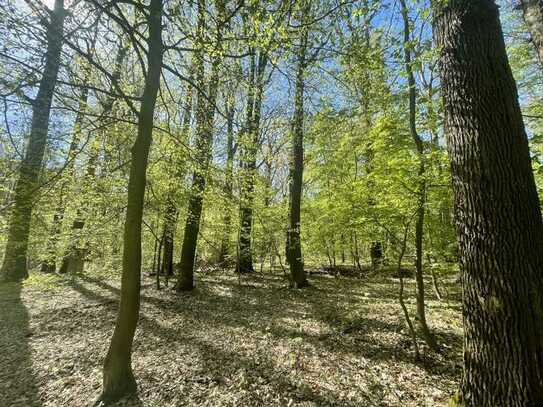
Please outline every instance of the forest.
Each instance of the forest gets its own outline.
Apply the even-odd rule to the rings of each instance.
[[[0,0],[0,407],[61,406],[362,406],[543,407],[543,0]]]

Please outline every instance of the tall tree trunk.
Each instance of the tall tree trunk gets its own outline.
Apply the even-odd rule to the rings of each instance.
[[[539,60],[539,64],[543,69],[543,0],[520,0],[520,7],[522,8],[524,21],[528,29]]]
[[[250,58],[247,93],[245,126],[239,135],[240,159],[240,223],[238,247],[237,253],[238,257],[236,264],[236,272],[245,273],[254,272],[252,261],[251,236],[252,218],[249,189],[249,178],[251,177],[249,166],[251,151],[253,118],[254,112],[256,60],[254,47],[249,47]]]
[[[19,170],[19,177],[15,189],[14,206],[9,221],[8,237],[0,278],[5,281],[19,281],[28,277],[27,262],[27,253],[31,218],[37,192],[47,138],[52,100],[59,70],[64,22],[66,13],[63,0],[56,0],[47,28],[47,48],[45,58],[45,65],[37,95],[32,104],[32,119],[31,130],[27,150]]]
[[[227,107],[227,156],[225,173],[225,193],[227,200],[227,207],[225,208],[224,219],[224,229],[219,257],[219,262],[226,265],[230,260],[230,242],[232,215],[230,210],[230,206],[232,202],[233,194],[233,168],[235,151],[234,150],[234,132],[233,128],[235,109],[235,102],[233,92],[228,94],[226,103]]]
[[[428,326],[426,319],[425,304],[425,292],[423,270],[423,241],[426,195],[425,166],[425,155],[423,142],[417,130],[416,123],[416,84],[412,68],[410,24],[407,5],[405,0],[400,0],[402,14],[404,25],[404,61],[409,90],[409,123],[410,133],[416,147],[419,161],[417,187],[417,216],[415,230],[415,239],[416,259],[415,261],[416,271],[415,275],[417,288],[417,317],[423,337],[428,346],[436,351],[437,343]]]
[[[103,391],[99,400],[107,403],[114,402],[126,395],[136,392],[136,384],[131,365],[132,345],[139,315],[141,275],[141,230],[148,158],[152,137],[155,105],[160,84],[163,54],[162,33],[162,0],[151,0],[148,8],[147,71],[139,116],[137,137],[131,151],[131,161],[128,187],[126,217],[124,228],[124,240],[122,270],[121,293],[119,311],[114,331],[103,369]]]
[[[194,170],[193,175],[183,242],[181,252],[181,262],[176,287],[176,291],[191,291],[195,285],[193,276],[197,243],[200,227],[200,222],[203,204],[203,195],[205,191],[207,173],[212,154],[213,129],[214,125],[215,107],[218,89],[221,60],[220,52],[214,57],[212,65],[207,98],[200,94],[198,95],[196,112],[197,128],[196,154],[199,167]],[[198,42],[202,45],[204,36],[206,7],[205,0],[198,0]],[[196,64],[196,76],[200,89],[205,89],[204,68],[204,62],[202,50],[200,49],[195,52]],[[217,47],[221,47],[222,33],[222,28],[221,24],[224,20],[224,11],[225,5],[224,0],[217,0],[217,6],[221,20],[217,25]]]
[[[239,260],[237,263],[237,271],[241,273],[247,273],[254,272],[252,247],[251,243],[252,237],[253,208],[254,198],[254,186],[256,174],[256,157],[258,149],[261,114],[264,90],[264,75],[268,60],[267,54],[263,51],[260,51],[257,64],[254,55],[250,55],[252,59],[250,73],[251,77],[250,81],[247,114],[247,122],[242,145],[243,150],[241,193],[240,224],[241,222],[239,245]]]
[[[440,55],[440,67],[448,151],[451,162],[457,233],[460,251],[463,288],[464,371],[459,398],[463,405],[477,407],[519,407],[543,405],[543,241],[543,225],[530,157],[527,137],[519,105],[517,89],[507,57],[497,6],[492,0],[450,0],[437,12],[434,31]]]
[[[289,207],[289,227],[287,232],[286,253],[286,257],[290,267],[291,278],[291,282],[295,288],[302,288],[309,285],[307,279],[302,258],[300,226],[301,228],[301,205],[303,174],[303,157],[304,153],[303,148],[304,124],[304,85],[306,65],[306,56],[308,41],[308,27],[303,27],[301,33],[298,54],[294,108],[294,113],[292,127],[292,151],[289,175],[290,182]],[[310,2],[307,2],[302,11],[302,24],[308,18]]]

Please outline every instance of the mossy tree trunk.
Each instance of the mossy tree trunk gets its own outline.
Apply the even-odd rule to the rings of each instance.
[[[10,216],[7,243],[2,267],[0,271],[0,279],[7,281],[19,281],[28,277],[27,262],[27,254],[31,220],[37,192],[47,139],[52,101],[59,70],[65,17],[66,13],[63,0],[55,0],[54,8],[50,15],[46,30],[47,48],[45,56],[45,66],[36,97],[32,104],[32,119],[30,135],[26,153],[19,170],[19,176],[15,189],[13,209]]]
[[[136,392],[136,384],[131,365],[132,344],[139,316],[141,276],[141,232],[148,157],[152,139],[155,106],[160,83],[163,53],[162,34],[162,0],[151,0],[148,7],[147,70],[139,115],[137,136],[131,151],[131,159],[125,222],[120,306],[114,331],[103,369],[103,390],[99,400],[107,404],[116,401],[125,396]]]
[[[543,223],[531,163],[527,137],[519,105],[517,89],[507,57],[497,4],[489,0],[450,0],[436,12],[434,32],[440,55],[441,84],[444,101],[445,125],[455,201],[455,220],[460,252],[463,289],[464,371],[459,394],[460,404],[471,407],[522,407],[543,405],[543,250]]]

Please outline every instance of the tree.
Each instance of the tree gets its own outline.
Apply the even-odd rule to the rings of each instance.
[[[110,403],[136,391],[136,384],[131,365],[132,345],[139,315],[141,275],[141,232],[148,156],[152,138],[155,106],[161,78],[163,53],[162,32],[162,0],[151,0],[148,7],[147,24],[148,28],[147,47],[147,70],[139,115],[137,136],[131,151],[130,174],[128,184],[127,205],[125,222],[120,307],[114,331],[103,369],[103,389],[99,401]]]
[[[464,347],[464,371],[458,400],[464,405],[481,407],[492,406],[533,406],[543,404],[543,275],[543,224],[531,165],[527,138],[519,105],[517,90],[507,58],[497,5],[491,0],[451,0],[437,10],[434,32],[440,52],[440,66],[445,115],[445,124],[455,200],[456,226],[460,252],[463,287]]]
[[[240,201],[240,223],[239,256],[237,264],[237,272],[246,273],[254,272],[253,261],[253,251],[251,246],[252,232],[255,179],[257,168],[256,159],[259,142],[261,114],[264,91],[264,76],[268,60],[267,52],[261,49],[256,59],[252,48],[249,75],[249,87],[247,104],[246,123],[241,139],[241,168],[242,166]]]
[[[61,274],[74,272],[83,267],[84,256],[88,250],[84,249],[82,250],[79,243],[85,227],[86,219],[90,216],[89,212],[91,207],[92,197],[88,190],[96,184],[96,167],[99,155],[98,143],[95,142],[91,147],[90,156],[88,160],[86,170],[82,180],[82,184],[87,196],[84,201],[77,209],[77,214],[71,225],[69,241],[67,248],[62,257],[62,263],[59,271]],[[111,124],[107,118],[114,110],[117,100],[115,96],[115,91],[119,84],[121,77],[121,72],[128,50],[128,45],[123,45],[121,40],[116,54],[114,68],[111,77],[111,83],[110,88],[105,99],[100,105],[101,110],[95,126],[100,129],[110,127],[106,124]],[[102,130],[97,142],[104,141],[107,137],[107,131]]]
[[[47,24],[47,48],[45,56],[45,65],[36,97],[32,102],[32,121],[30,135],[25,157],[19,169],[19,176],[15,191],[14,205],[9,222],[8,238],[2,268],[0,272],[0,279],[7,281],[18,281],[28,277],[27,262],[27,253],[31,219],[39,186],[39,178],[42,167],[49,125],[49,120],[53,96],[56,85],[60,62],[64,22],[66,14],[63,0],[55,0],[54,8],[50,13],[50,20]]]
[[[522,9],[524,21],[530,34],[532,42],[536,50],[541,67],[543,68],[543,0],[520,0],[520,8]]]
[[[198,30],[195,56],[196,60],[196,76],[200,90],[197,98],[196,117],[196,135],[197,165],[192,176],[192,183],[188,206],[187,216],[181,254],[181,260],[176,287],[176,291],[191,291],[194,286],[193,274],[195,265],[196,249],[200,227],[200,221],[202,212],[207,173],[212,154],[215,107],[219,85],[219,77],[222,54],[220,50],[222,38],[222,27],[226,22],[225,0],[217,0],[216,4],[219,17],[216,34],[216,54],[213,58],[210,76],[208,80],[207,95],[200,93],[205,87],[204,45],[206,5],[205,0],[198,0]]]
[[[294,112],[292,122],[292,152],[289,173],[290,186],[289,203],[289,227],[287,232],[286,251],[286,257],[290,267],[291,281],[295,288],[302,288],[308,285],[302,258],[301,243],[301,207],[303,172],[303,157],[304,113],[304,83],[307,64],[307,54],[309,35],[308,21],[312,2],[306,1],[302,3],[301,18],[301,26],[297,56],[297,68],[295,84]]]
[[[224,226],[219,256],[219,262],[225,264],[229,262],[231,257],[230,250],[231,218],[232,218],[230,206],[232,202],[233,194],[233,168],[235,151],[234,140],[234,122],[235,108],[234,91],[229,89],[226,96],[226,115],[227,127],[226,154],[227,152],[225,171],[225,184],[226,206],[223,218]]]
[[[425,295],[423,269],[423,242],[425,209],[427,193],[426,191],[427,187],[425,178],[426,174],[425,154],[423,141],[417,130],[416,118],[417,110],[417,94],[416,83],[413,71],[411,49],[411,33],[409,17],[409,12],[405,0],[400,0],[401,8],[401,12],[404,24],[404,39],[403,43],[404,53],[404,62],[407,79],[409,98],[409,125],[410,133],[416,148],[419,163],[417,172],[418,178],[416,193],[417,195],[417,216],[415,228],[415,237],[416,259],[415,259],[417,291],[417,317],[424,339],[430,348],[437,349],[437,344],[427,324],[425,308]]]
[[[41,266],[41,271],[53,273],[56,271],[56,265],[57,245],[66,208],[66,200],[68,189],[74,176],[74,162],[76,158],[82,135],[89,94],[89,89],[87,84],[90,80],[91,70],[89,65],[85,60],[81,69],[83,72],[83,79],[81,85],[82,88],[78,100],[78,105],[76,117],[74,122],[72,139],[69,146],[66,159],[64,171],[60,182],[58,204],[53,219],[50,237],[48,243],[48,251],[47,256]],[[97,30],[96,31],[89,51],[91,54],[95,44]]]

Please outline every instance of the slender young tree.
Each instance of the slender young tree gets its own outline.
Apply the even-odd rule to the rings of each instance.
[[[456,226],[460,252],[463,288],[464,371],[457,403],[471,407],[522,407],[543,405],[543,223],[531,163],[527,137],[519,105],[517,90],[507,56],[497,5],[492,0],[450,0],[437,8],[434,31],[440,55],[440,67],[445,116],[445,130],[451,166],[455,202]]]
[[[45,58],[45,66],[36,97],[32,103],[32,122],[29,140],[25,156],[19,170],[19,177],[16,185],[13,210],[10,217],[7,243],[2,268],[0,272],[0,279],[7,281],[19,281],[28,277],[27,262],[28,243],[32,213],[35,204],[47,138],[52,100],[57,81],[62,47],[62,40],[66,13],[63,0],[55,0],[54,8],[50,13],[50,18],[46,29],[47,47]]]
[[[99,400],[107,404],[116,401],[122,397],[136,392],[136,384],[131,365],[132,345],[139,315],[141,276],[141,232],[148,157],[152,138],[155,106],[160,83],[163,54],[162,31],[162,19],[163,7],[162,0],[151,0],[148,7],[147,24],[148,28],[147,47],[147,70],[139,115],[137,136],[131,151],[131,160],[128,186],[127,205],[124,229],[124,239],[120,307],[114,331],[103,369],[103,390]]]
[[[437,343],[427,324],[425,305],[425,291],[423,273],[423,243],[425,212],[427,192],[426,179],[425,181],[426,166],[425,162],[426,158],[423,141],[417,130],[416,118],[417,110],[417,87],[412,66],[411,41],[411,32],[409,16],[409,11],[405,0],[400,0],[401,12],[404,24],[404,35],[403,44],[405,69],[407,77],[409,100],[409,124],[410,134],[415,145],[419,161],[417,174],[418,178],[416,190],[417,196],[417,210],[415,230],[415,244],[416,254],[415,265],[416,270],[415,274],[417,287],[417,318],[423,338],[430,348],[437,349]]]
[[[294,114],[292,121],[292,149],[289,173],[290,188],[289,201],[289,227],[287,232],[286,257],[290,267],[291,283],[296,288],[302,288],[308,285],[302,258],[300,229],[301,225],[301,206],[303,173],[304,99],[305,76],[307,65],[307,53],[309,37],[309,30],[307,26],[311,5],[311,1],[304,1],[301,7],[301,25],[299,42],[297,50],[297,63],[295,85]]]

